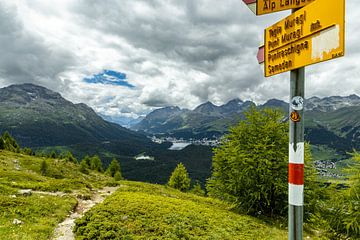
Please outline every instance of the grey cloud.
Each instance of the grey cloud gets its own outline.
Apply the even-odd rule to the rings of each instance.
[[[9,84],[29,82],[42,85],[47,86],[53,89],[58,89],[60,83],[58,79],[58,74],[66,69],[67,66],[74,64],[75,61],[72,55],[60,47],[47,45],[43,39],[33,34],[24,28],[23,24],[18,18],[18,14],[20,14],[14,6],[7,6],[0,4],[0,44],[2,51],[1,50],[0,67],[0,77],[6,80],[5,84]]]

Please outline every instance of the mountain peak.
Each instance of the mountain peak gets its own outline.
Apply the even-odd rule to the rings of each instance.
[[[0,89],[1,94],[0,95],[0,102],[10,102],[18,104],[26,104],[31,102],[35,100],[39,101],[41,99],[48,101],[54,101],[62,103],[67,102],[59,93],[55,92],[44,87],[29,83],[24,83],[26,84],[21,84],[11,85],[7,87]]]
[[[322,98],[314,97],[311,98],[306,101],[305,109],[309,110],[320,111],[324,112],[333,111],[344,107],[359,106],[360,104],[360,97],[354,94],[347,96],[331,96]]]
[[[212,112],[217,111],[215,110],[219,107],[215,105],[212,102],[208,101],[200,105],[193,110],[195,112],[201,113],[208,114]]]

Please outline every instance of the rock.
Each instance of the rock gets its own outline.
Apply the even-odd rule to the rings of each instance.
[[[20,220],[16,219],[15,220],[14,218],[13,223],[15,225],[19,225],[24,223]]]
[[[126,215],[122,217],[122,220],[125,221],[128,219],[128,216]]]
[[[23,190],[19,190],[18,193],[24,196],[31,196],[32,194],[32,190],[30,189],[21,189]]]

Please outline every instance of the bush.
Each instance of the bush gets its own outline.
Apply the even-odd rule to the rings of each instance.
[[[185,167],[182,163],[179,163],[173,172],[168,182],[168,185],[173,188],[177,189],[181,191],[186,191],[189,189],[191,180],[190,179],[187,171]]]
[[[238,125],[230,129],[230,133],[226,135],[221,144],[214,151],[212,176],[207,183],[207,188],[209,195],[232,202],[240,210],[252,215],[258,214],[286,216],[288,203],[288,123],[283,122],[283,113],[276,110],[267,109],[257,110],[253,107],[249,111],[245,112],[245,120],[241,121]],[[316,172],[311,170],[313,165],[307,165],[306,178],[307,186],[314,187],[316,183],[308,185],[309,181],[313,181],[316,177]],[[309,150],[306,150],[306,162],[311,162],[311,155]],[[311,204],[316,204],[317,197],[312,195],[314,200]]]
[[[335,239],[360,239],[360,154],[355,151],[353,154],[352,159],[356,163],[345,170],[350,174],[350,188],[346,190],[330,189],[331,193],[331,198],[321,206],[321,210],[314,218],[313,222],[319,226],[326,229],[330,238]]]
[[[205,195],[205,191],[203,190],[199,181],[196,181],[196,182],[193,187],[190,191],[192,193],[200,196],[204,196]]]
[[[34,156],[35,154],[31,148],[26,147],[21,150],[22,153],[30,156]]]

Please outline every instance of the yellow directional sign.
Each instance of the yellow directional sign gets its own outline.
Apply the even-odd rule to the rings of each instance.
[[[265,30],[265,48],[264,52],[265,58],[265,75],[266,77],[298,68],[339,57],[344,56],[345,47],[344,40],[345,16],[345,0],[317,0],[300,9],[291,15],[270,27]]]
[[[298,8],[302,7],[310,3],[315,0],[257,0],[256,11],[256,15],[260,15],[267,14],[280,11]]]

